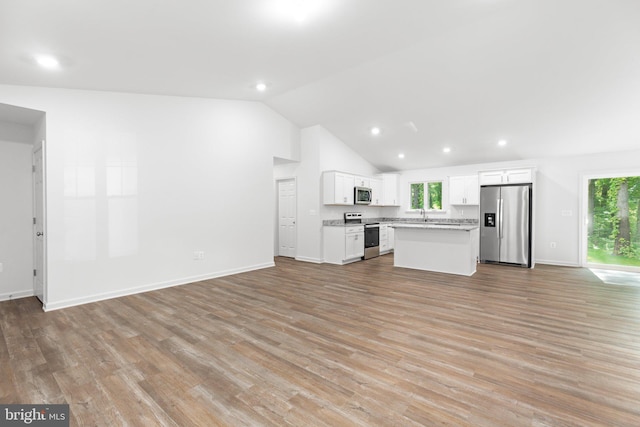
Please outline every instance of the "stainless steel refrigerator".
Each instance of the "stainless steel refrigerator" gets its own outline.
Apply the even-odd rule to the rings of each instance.
[[[532,184],[521,184],[520,185],[482,186],[480,192],[480,262],[487,263],[500,263],[527,267],[531,267],[532,204]]]

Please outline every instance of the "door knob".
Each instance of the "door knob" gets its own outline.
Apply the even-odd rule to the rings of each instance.
[[[43,236],[44,233],[42,232],[37,232],[36,235],[38,237]]]

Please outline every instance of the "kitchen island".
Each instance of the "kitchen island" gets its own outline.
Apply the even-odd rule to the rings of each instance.
[[[394,266],[469,276],[475,274],[479,251],[479,228],[477,224],[442,224],[420,223],[396,223],[391,226],[395,228],[395,245]]]

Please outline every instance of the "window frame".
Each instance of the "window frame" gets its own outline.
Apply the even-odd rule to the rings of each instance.
[[[408,201],[409,199],[408,211],[413,213],[420,212],[424,209],[426,213],[427,212],[437,213],[446,211],[444,208],[444,201],[445,179],[429,179],[427,180],[410,181],[408,191],[409,189]],[[423,205],[427,202],[429,201],[428,196],[429,195],[428,188],[429,184],[440,184],[440,197],[441,205],[440,209],[435,209],[415,208],[412,207],[412,186],[415,184],[423,184],[425,192],[425,196],[426,200],[423,200]],[[426,203],[428,206],[430,203]]]

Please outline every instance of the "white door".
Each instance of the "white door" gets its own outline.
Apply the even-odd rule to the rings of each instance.
[[[284,180],[278,181],[278,216],[279,240],[278,247],[279,247],[278,256],[295,257],[296,253],[296,181],[293,179]]]
[[[44,224],[44,161],[44,141],[35,147],[33,155],[34,165],[33,171],[34,193],[34,223],[33,227],[34,233],[34,293],[44,304],[45,261],[44,256],[45,237],[44,234],[45,229]]]

